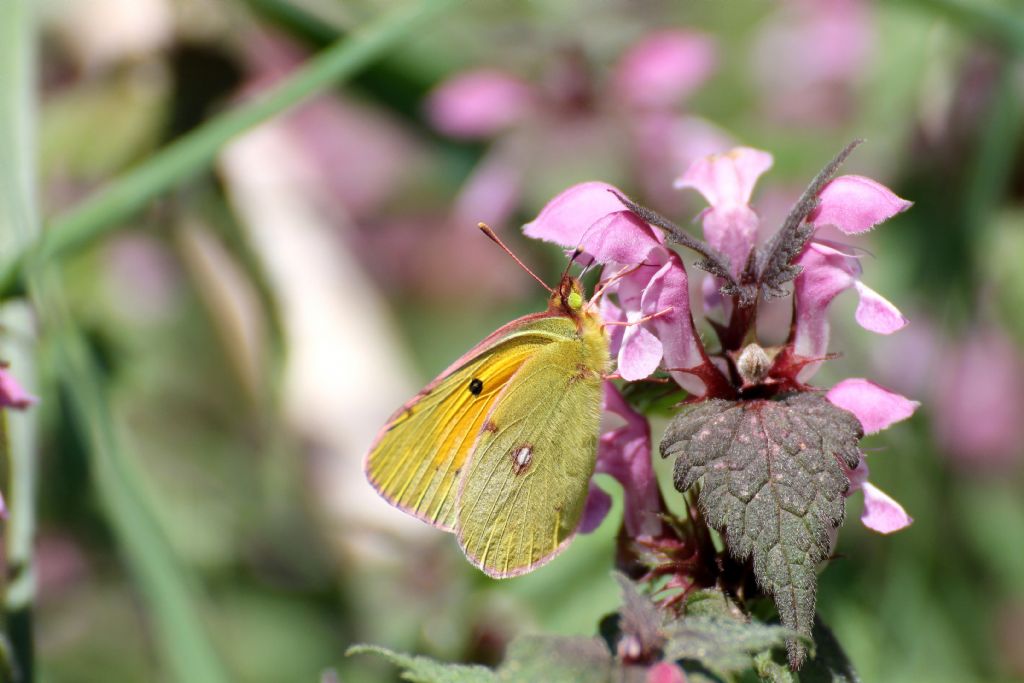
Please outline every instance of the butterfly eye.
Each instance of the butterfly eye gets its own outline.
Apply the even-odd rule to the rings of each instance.
[[[482,392],[483,388],[483,382],[479,378],[475,378],[470,381],[469,388],[470,392],[474,395],[478,395]]]

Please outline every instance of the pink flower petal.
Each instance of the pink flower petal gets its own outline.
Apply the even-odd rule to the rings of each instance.
[[[687,678],[684,672],[679,666],[674,663],[668,662],[660,662],[648,669],[646,683],[687,683]]]
[[[653,249],[661,247],[661,231],[656,231],[630,211],[623,209],[608,214],[591,225],[578,244],[599,263],[631,264],[644,262]]]
[[[525,118],[534,106],[534,92],[528,84],[510,74],[495,69],[481,69],[461,73],[444,82],[430,95],[426,106],[428,115],[433,125],[441,132],[454,137],[471,138],[490,137]]]
[[[759,217],[748,205],[728,205],[719,207],[712,207],[703,214],[703,225],[705,238],[714,247],[729,257],[731,273],[737,277],[744,267],[750,254],[754,247],[759,225]]]
[[[600,526],[610,510],[612,505],[612,498],[592,481],[589,486],[588,493],[580,523],[577,529],[578,532],[584,534],[593,532]]]
[[[615,80],[618,91],[631,105],[646,108],[671,108],[706,81],[716,67],[716,46],[713,39],[703,34],[685,31],[662,31],[648,36],[629,49],[620,61]]]
[[[868,528],[883,534],[888,534],[902,529],[910,525],[913,520],[905,511],[902,506],[882,491],[870,483],[864,482],[862,486],[864,494],[864,510],[861,517],[862,523]]]
[[[650,427],[646,418],[631,408],[611,382],[604,382],[604,410],[623,418],[625,425],[601,435],[595,471],[611,475],[622,485],[624,493],[624,522],[627,532],[633,537],[659,534],[662,529],[661,513],[663,504],[651,460],[652,456]]]
[[[610,297],[606,295],[599,300],[598,309],[602,320],[610,322],[625,322],[626,318],[625,314],[620,307],[611,301]],[[607,328],[609,335],[609,353],[611,357],[616,358],[620,350],[625,329],[623,325],[615,325]]]
[[[0,408],[10,408],[23,410],[38,402],[38,398],[24,390],[20,384],[6,368],[0,367]]]
[[[641,308],[645,315],[652,315],[671,308],[670,312],[643,323],[652,328],[662,343],[665,366],[669,369],[672,376],[679,385],[695,396],[701,395],[707,390],[703,382],[692,374],[679,370],[695,368],[704,362],[700,341],[694,328],[690,305],[688,281],[686,272],[678,255],[665,249],[663,257],[667,260],[652,277],[643,290]]]
[[[609,214],[623,211],[624,206],[610,191],[617,189],[607,183],[592,181],[575,185],[556,196],[545,206],[534,220],[524,226],[523,231],[527,236],[551,242],[572,248],[580,245],[592,225]]]
[[[881,334],[891,334],[903,328],[909,322],[893,304],[858,280],[853,283],[860,297],[855,316],[856,321],[867,330]]]
[[[908,209],[913,203],[899,197],[883,185],[869,178],[855,175],[837,177],[825,186],[819,195],[820,205],[809,215],[809,220],[817,227],[825,225],[833,225],[846,234],[856,234],[865,232],[891,217]]]
[[[822,357],[827,354],[830,328],[827,314],[828,306],[839,293],[853,286],[860,273],[860,267],[856,260],[832,249],[820,250],[812,242],[796,262],[804,268],[795,281],[794,292],[796,311],[796,321],[794,339],[794,352],[806,358]],[[806,382],[819,364],[810,364],[802,370],[798,378]]]
[[[873,434],[911,416],[920,404],[904,397],[868,380],[859,378],[850,378],[837,383],[826,395],[831,403],[852,413],[857,416],[866,434]]]
[[[635,324],[626,327],[618,357],[617,371],[626,381],[638,381],[651,375],[658,368],[663,356],[663,346],[661,341],[642,324]],[[628,314],[627,320],[640,318],[640,310]]]
[[[689,168],[675,183],[676,188],[692,188],[701,193],[712,207],[748,204],[755,184],[760,175],[770,168],[773,162],[772,156],[767,152],[747,147],[739,147],[723,154],[713,154],[697,160]]]

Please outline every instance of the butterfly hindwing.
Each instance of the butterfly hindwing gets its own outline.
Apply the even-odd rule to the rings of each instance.
[[[528,572],[556,555],[573,536],[579,523],[595,461],[601,402],[601,375],[607,360],[575,336],[546,346],[530,357],[510,379],[483,427],[483,431],[461,483],[456,508],[456,526],[459,542],[468,558],[492,577],[508,577]]]
[[[518,319],[498,330],[457,361],[394,415],[377,438],[366,461],[366,472],[371,483],[388,500],[402,509],[449,532],[455,528],[455,500],[459,482],[486,420],[510,381],[527,362],[548,346],[561,340],[574,331],[571,321],[563,317],[539,314]]]

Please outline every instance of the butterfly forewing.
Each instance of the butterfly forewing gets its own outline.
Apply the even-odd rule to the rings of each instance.
[[[456,525],[459,541],[468,558],[492,577],[508,577],[528,572],[556,555],[574,534],[580,520],[595,462],[601,400],[601,375],[607,362],[606,346],[596,345],[598,352],[575,337],[547,345],[530,357],[509,381],[488,419],[460,485],[456,514]]]
[[[564,339],[573,328],[570,320],[553,316],[534,315],[514,321],[491,335],[453,365],[395,414],[382,431],[367,458],[366,470],[369,480],[384,497],[400,508],[450,532],[455,526],[455,499],[460,478],[488,417],[499,397],[523,365],[545,347]]]

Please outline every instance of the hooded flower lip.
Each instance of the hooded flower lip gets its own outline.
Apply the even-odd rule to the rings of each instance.
[[[749,204],[757,179],[773,165],[773,158],[769,153],[747,147],[738,147],[724,154],[713,154],[696,160],[674,184],[677,189],[688,188],[695,189],[703,195],[709,205],[702,215],[705,238],[715,248],[729,257],[731,273],[736,277],[743,268],[748,256],[755,245],[759,219]]]
[[[919,404],[866,379],[850,378],[837,383],[825,396],[831,403],[852,413],[858,418],[866,434],[873,434],[909,417],[915,412]],[[910,525],[913,520],[895,500],[867,481],[869,470],[863,454],[859,466],[853,470],[845,470],[850,481],[848,496],[857,491],[863,491],[865,503],[861,521],[866,527],[881,533],[888,534]]]
[[[856,175],[844,175],[833,179],[824,187],[819,195],[819,205],[809,214],[808,219],[816,228],[826,225],[833,225],[847,235],[859,234],[870,230],[879,224],[910,208],[913,203],[899,197],[883,185],[867,177]]]

